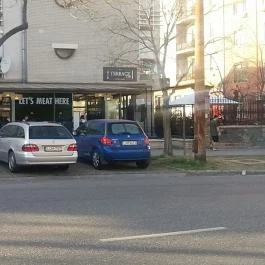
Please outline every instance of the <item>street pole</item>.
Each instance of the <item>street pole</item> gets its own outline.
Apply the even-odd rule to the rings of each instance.
[[[205,108],[206,104],[205,99],[207,92],[205,88],[204,63],[204,21],[203,0],[196,0],[195,15],[195,76],[195,101],[194,124],[194,155],[195,159],[201,161],[206,162],[206,150],[205,127],[206,123],[205,114],[206,113]]]

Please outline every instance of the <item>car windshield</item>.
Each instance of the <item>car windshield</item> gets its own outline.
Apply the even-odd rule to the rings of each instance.
[[[32,139],[71,139],[72,137],[72,136],[68,130],[62,126],[30,126],[29,131],[29,138]]]
[[[111,134],[117,134],[115,135],[122,134],[141,134],[142,132],[140,128],[137,124],[133,123],[110,123],[108,127],[108,132]]]

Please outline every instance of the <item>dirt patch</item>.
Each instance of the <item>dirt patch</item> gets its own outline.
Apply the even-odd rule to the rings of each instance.
[[[244,157],[240,156],[236,157],[232,156],[234,157],[208,157],[207,160],[207,166],[211,169],[220,169],[240,170],[244,169],[253,170],[265,170],[265,158],[264,156],[260,156],[249,158]]]

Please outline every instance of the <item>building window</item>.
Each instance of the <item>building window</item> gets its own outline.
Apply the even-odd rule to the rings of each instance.
[[[233,15],[238,16],[236,15],[240,15],[245,16],[246,14],[246,0],[242,0],[244,1],[234,3],[233,6]]]
[[[187,40],[188,47],[190,47],[194,45],[194,26],[190,26],[187,31],[186,42]]]
[[[209,36],[211,40],[214,36],[214,29],[212,24],[209,24]]]
[[[240,47],[244,45],[246,41],[245,32],[242,30],[237,30],[239,31],[235,31],[234,34],[234,45],[238,47]]]
[[[187,3],[187,10],[192,10],[195,4],[195,1],[193,0],[188,0]]]
[[[152,75],[154,74],[155,70],[155,60],[153,59],[142,58],[140,62],[140,80],[148,80],[152,79]]]
[[[265,45],[265,22],[263,25],[263,41]],[[264,1],[265,1],[265,0],[264,0]]]
[[[240,82],[247,82],[248,80],[248,67],[247,63],[243,62],[241,63],[235,64],[234,67],[234,81],[235,83]]]
[[[193,56],[189,57],[187,59],[188,64],[187,66],[188,68],[187,67],[187,72],[189,76],[194,76],[194,71],[195,57]]]
[[[155,4],[156,3],[152,0],[151,5],[145,6],[144,3],[141,3],[141,7],[139,10],[138,20],[139,28],[142,31],[152,31],[156,28],[154,27],[160,27],[160,10],[156,11]]]

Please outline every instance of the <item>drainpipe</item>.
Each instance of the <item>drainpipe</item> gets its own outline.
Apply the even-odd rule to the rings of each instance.
[[[22,83],[26,83],[28,78],[27,65],[27,30],[28,26],[23,30],[21,32],[21,39],[22,53],[21,57],[22,69]],[[21,9],[22,19],[22,25],[28,24],[27,21],[27,0],[24,0],[24,4],[23,4]]]
[[[22,83],[26,83],[28,80],[27,62],[27,31],[25,30],[21,32],[22,36]]]
[[[4,34],[4,17],[3,13],[4,15],[3,4],[3,0],[0,0],[0,19],[1,23],[0,30],[0,35],[1,39]],[[3,44],[0,48],[0,57],[3,58],[4,54],[4,46]],[[2,77],[3,79],[3,76]]]

